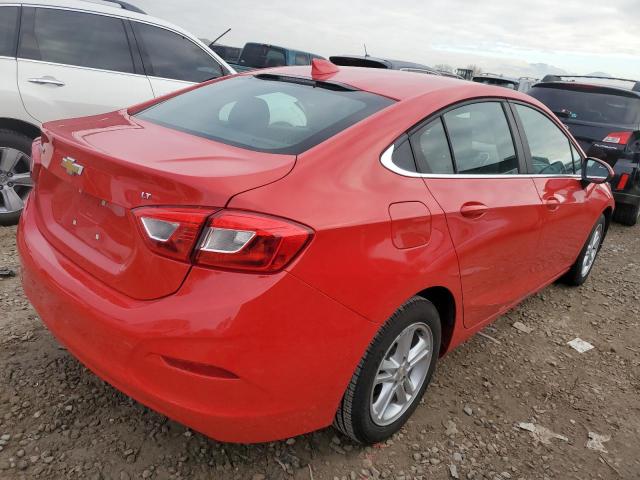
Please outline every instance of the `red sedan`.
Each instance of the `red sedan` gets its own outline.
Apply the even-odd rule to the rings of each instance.
[[[254,72],[212,82],[117,113],[47,123],[33,149],[35,187],[23,214],[18,235],[25,291],[46,325],[71,353],[102,378],[135,399],[215,439],[236,442],[261,442],[290,436],[333,425],[360,443],[379,442],[396,432],[416,408],[432,376],[437,359],[528,296],[561,278],[572,285],[582,284],[590,273],[615,206],[607,183],[611,169],[596,159],[587,159],[577,143],[546,107],[532,98],[506,89],[441,77],[384,70],[338,67],[319,60],[312,66]]]

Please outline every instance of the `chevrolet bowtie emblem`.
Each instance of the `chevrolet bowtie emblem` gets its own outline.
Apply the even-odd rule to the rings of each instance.
[[[61,165],[66,172],[67,173],[72,176],[77,175],[81,175],[84,169],[83,166],[76,163],[76,160],[70,157],[64,157],[62,160]]]

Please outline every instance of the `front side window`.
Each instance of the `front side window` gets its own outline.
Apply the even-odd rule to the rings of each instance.
[[[531,154],[533,171],[534,174],[564,175],[569,174],[574,174],[574,159],[569,140],[559,127],[543,114],[532,108],[516,103],[515,108],[520,119],[526,136]]]
[[[573,156],[574,172],[577,174],[581,173],[582,167],[582,158],[580,154],[575,147],[571,143],[572,158]]]
[[[416,161],[422,173],[445,174],[453,174],[454,170],[448,143],[441,119],[439,118],[424,126],[411,135],[411,142],[416,157]]]
[[[23,58],[68,65],[80,66],[127,73],[134,73],[133,61],[123,21],[112,17],[57,9],[37,8],[27,10],[21,31],[19,56]]]
[[[204,52],[200,47],[185,37],[178,34],[156,26],[134,22],[134,27],[137,40],[142,44],[146,53],[145,66],[149,75],[162,78],[198,83],[224,75],[222,66],[215,61],[213,57]]]
[[[155,105],[137,114],[137,117],[160,125],[242,148],[270,153],[299,154],[391,104],[393,100],[367,92],[325,88],[296,79],[284,80],[261,75],[232,78],[213,83],[187,92]]]
[[[484,102],[466,105],[450,111],[443,115],[443,119],[449,134],[458,174],[519,174],[519,164],[509,126],[502,105],[498,102]]]
[[[15,57],[15,43],[18,25],[18,7],[14,7],[0,6],[0,56],[6,56]]]

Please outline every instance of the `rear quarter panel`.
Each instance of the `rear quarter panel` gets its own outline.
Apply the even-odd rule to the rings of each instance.
[[[380,162],[380,155],[398,135],[429,112],[429,100],[418,104],[397,104],[369,118],[299,156],[295,167],[288,176],[277,182],[236,196],[229,202],[229,207],[261,211],[293,219],[308,225],[315,230],[315,237],[305,252],[289,268],[291,273],[375,323],[381,324],[405,301],[425,288],[440,286],[447,288],[457,300],[461,296],[457,258],[451,242],[443,212],[430,194],[421,178],[403,177],[386,169]],[[431,213],[431,228],[427,245],[399,250],[393,243],[389,207],[394,202],[422,202]],[[457,317],[462,319],[461,302],[457,302]]]

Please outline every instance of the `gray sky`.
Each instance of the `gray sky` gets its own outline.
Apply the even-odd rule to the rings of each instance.
[[[394,2],[368,1],[364,0],[311,2],[288,0],[218,2],[211,0],[129,0],[151,14],[180,25],[198,36],[212,39],[231,26],[232,30],[220,43],[239,46],[248,41],[266,42],[313,52],[325,56],[344,53],[362,54],[365,42],[370,54],[434,65],[445,63],[457,68],[474,62],[487,71],[506,74],[533,75],[568,72],[578,74],[605,72],[617,76],[640,79],[640,0],[581,1],[577,0],[402,0]]]

